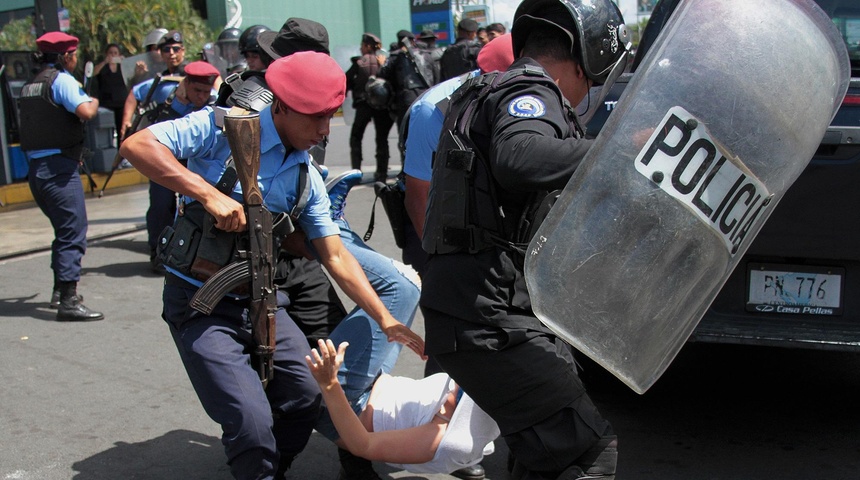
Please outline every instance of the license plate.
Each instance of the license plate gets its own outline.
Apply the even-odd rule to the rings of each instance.
[[[840,315],[842,311],[842,296],[844,268],[749,263],[748,268],[748,288],[746,309],[751,312],[768,313],[819,315]]]

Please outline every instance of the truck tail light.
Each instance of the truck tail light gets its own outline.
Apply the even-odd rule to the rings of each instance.
[[[860,106],[860,94],[856,94],[848,93],[844,98],[843,103],[842,101],[843,106]]]

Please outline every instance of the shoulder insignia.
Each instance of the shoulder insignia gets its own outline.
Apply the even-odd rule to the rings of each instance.
[[[511,101],[507,108],[508,112],[511,116],[523,118],[538,118],[544,116],[546,112],[546,107],[542,100],[532,95],[528,95],[518,97]]]

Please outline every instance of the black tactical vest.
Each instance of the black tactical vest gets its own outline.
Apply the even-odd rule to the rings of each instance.
[[[471,129],[486,98],[492,93],[521,82],[540,82],[554,90],[563,102],[563,96],[554,81],[540,68],[529,65],[505,72],[491,72],[470,79],[451,96],[432,167],[432,176],[421,248],[430,254],[475,253],[494,246],[512,250],[523,250],[534,230],[535,217],[549,192],[535,195],[530,205],[525,206],[521,217],[504,216],[497,192],[498,186],[491,173],[485,154],[478,149],[470,136]]]
[[[66,110],[63,106],[56,103],[52,95],[52,86],[59,72],[55,67],[48,67],[40,72],[31,83],[25,84],[22,89],[20,97],[17,99],[20,113],[20,141],[22,150],[28,151],[35,150],[60,149],[63,155],[75,160],[79,160],[84,140],[84,125],[77,115]]]

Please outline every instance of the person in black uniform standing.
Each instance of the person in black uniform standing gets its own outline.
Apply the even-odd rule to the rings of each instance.
[[[497,423],[514,459],[512,477],[522,479],[614,478],[618,444],[610,423],[601,416],[578,377],[570,348],[539,322],[532,309],[523,274],[525,248],[537,220],[529,212],[551,191],[563,188],[590,146],[570,105],[577,105],[593,86],[606,81],[609,71],[624,57],[626,33],[621,13],[611,0],[594,0],[587,9],[581,0],[525,0],[516,10],[512,30],[515,61],[482,103],[452,103],[445,120],[450,129],[449,119],[471,107],[477,108],[467,134],[476,151],[465,207],[467,235],[456,235],[457,230],[447,223],[459,205],[444,204],[446,192],[453,190],[444,178],[464,162],[442,161],[458,148],[443,134],[437,149],[422,247],[431,254],[424,271],[421,305],[425,321],[426,351]]]
[[[399,144],[401,148],[401,170],[404,157],[403,137],[404,131],[403,120],[411,104],[425,91],[432,86],[434,81],[432,66],[428,63],[423,55],[417,54],[414,42],[414,34],[407,30],[400,30],[397,34],[399,48],[392,51],[388,59],[379,71],[377,76],[390,82],[395,93],[393,109],[399,132]],[[387,181],[387,174],[382,176],[378,172],[374,181]]]
[[[477,55],[483,45],[477,38],[478,23],[472,19],[466,18],[459,22],[457,28],[457,37],[456,42],[448,47],[441,56],[440,61],[440,81],[444,81],[463,74],[478,68],[477,63]]]
[[[371,33],[363,33],[360,48],[361,56],[354,58],[351,67],[346,71],[347,81],[347,89],[352,91],[355,114],[350,135],[350,146],[351,168],[360,170],[363,158],[362,151],[362,141],[367,125],[373,120],[375,132],[376,158],[376,178],[386,178],[389,158],[388,134],[394,122],[387,108],[376,108],[367,101],[365,88],[371,76],[375,76],[384,62],[384,58],[376,53],[381,47],[381,40],[375,35]]]
[[[99,101],[85,94],[77,80],[69,73],[76,68],[78,38],[59,32],[49,32],[37,39],[38,59],[43,67],[33,81],[23,86],[19,102],[21,128],[20,135],[21,145],[29,161],[28,182],[35,201],[52,225],[55,237],[52,243],[51,267],[54,273],[54,284],[50,307],[58,309],[56,318],[60,321],[89,321],[104,319],[103,314],[87,308],[77,294],[77,284],[80,278],[81,260],[86,250],[86,236],[88,225],[84,195],[79,173],[79,169],[84,140],[83,121],[92,120],[98,113]]]

